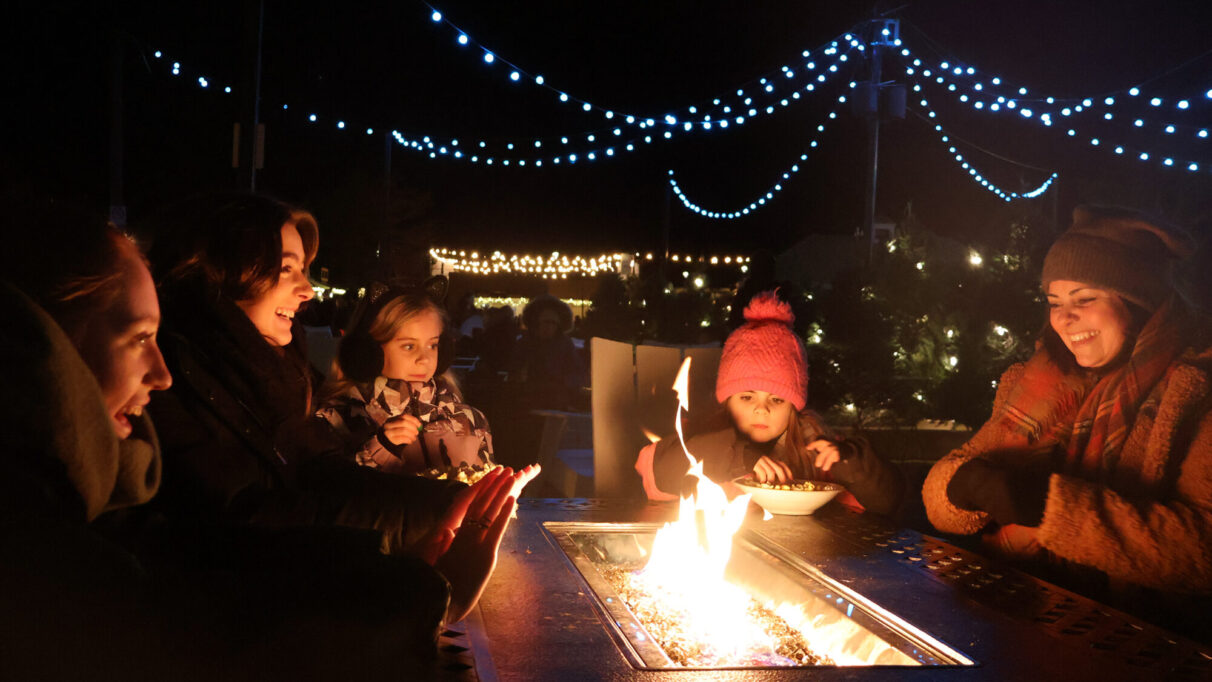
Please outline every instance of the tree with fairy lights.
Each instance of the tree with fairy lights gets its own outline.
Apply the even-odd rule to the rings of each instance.
[[[999,243],[967,246],[932,235],[909,215],[867,268],[842,273],[831,289],[814,296],[816,317],[807,338],[813,374],[812,402],[842,422],[861,424],[907,424],[923,419],[952,420],[970,426],[986,420],[999,375],[1008,365],[1029,355],[1041,325],[1036,259],[1047,236],[1026,222],[1013,223]]]

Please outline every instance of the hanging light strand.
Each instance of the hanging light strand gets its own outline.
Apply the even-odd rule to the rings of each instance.
[[[801,170],[800,163],[808,161],[808,155],[805,151],[800,156],[798,161],[783,171],[781,175],[781,180],[775,183],[761,196],[742,208],[729,211],[716,211],[707,209],[692,201],[677,182],[675,173],[672,169],[668,170],[668,181],[673,191],[685,208],[706,218],[720,220],[733,220],[747,216],[774,200],[777,195],[783,191],[785,183]],[[819,140],[815,137],[810,141],[809,150],[819,147]],[[826,125],[822,122],[815,128],[818,134],[825,133]],[[829,111],[826,119],[831,120],[837,119],[837,111]],[[840,95],[837,100],[840,105],[848,100],[845,95]],[[849,87],[853,88],[855,84],[851,83]]]
[[[1006,202],[1021,199],[1031,199],[1042,195],[1059,176],[1053,171],[1044,182],[1033,190],[1021,193],[1004,190],[988,180],[956,147],[956,142],[963,142],[983,153],[1018,166],[1049,172],[1044,169],[1018,162],[996,154],[952,136],[936,121],[937,115],[923,96],[917,103],[925,110],[925,114],[913,112],[934,129],[942,143],[947,146],[948,151],[959,166],[977,183]],[[920,92],[920,84],[914,83],[914,92]]]
[[[904,66],[904,73],[915,81],[914,92],[919,94],[925,91],[922,81],[929,86],[948,93],[973,109],[993,114],[1017,111],[1016,119],[1035,122],[1042,127],[1063,130],[1066,136],[1109,151],[1118,156],[1123,156],[1168,168],[1183,168],[1189,172],[1196,172],[1211,165],[1196,159],[1183,160],[1153,148],[1133,147],[1100,134],[1081,133],[1072,121],[1066,121],[1060,126],[1049,111],[1038,112],[1027,108],[1019,107],[1018,102],[1001,97],[974,96],[973,92],[965,92],[936,71],[914,67],[913,63],[907,61]],[[1195,139],[1206,142],[1208,137],[1207,128],[1200,128],[1194,134]],[[1060,116],[1068,116],[1082,113],[1069,108],[1065,108],[1060,111]],[[1167,131],[1173,133],[1178,129],[1173,126],[1167,126]],[[1183,149],[1197,150],[1185,144]],[[1143,126],[1143,120],[1137,119],[1138,125]]]
[[[1208,50],[1141,82],[1102,92],[1076,96],[1063,96],[1039,93],[1038,89],[1008,84],[1000,77],[953,59],[916,60],[913,66],[934,70],[936,74],[955,78],[970,83],[974,90],[996,97],[1000,95],[1015,100],[1016,104],[1049,105],[1090,108],[1099,102],[1112,107],[1117,102],[1140,100],[1148,101],[1151,107],[1183,113],[1194,113],[1200,109],[1212,109],[1212,90],[1196,93],[1188,97],[1169,98],[1145,93],[1147,86],[1212,56],[1212,50]],[[901,55],[909,56],[909,46],[902,45]],[[915,26],[915,30],[925,36],[923,32]],[[926,42],[933,42],[926,36]]]
[[[1117,155],[1157,164],[1167,168],[1181,168],[1193,173],[1212,165],[1197,159],[1179,159],[1156,146],[1148,147],[1134,147],[1105,135],[1080,132],[1072,120],[1062,120],[1100,112],[1100,125],[1120,124],[1133,130],[1161,130],[1163,141],[1182,145],[1182,137],[1200,144],[1194,146],[1187,144],[1181,146],[1184,152],[1208,151],[1209,128],[1205,126],[1170,123],[1158,124],[1156,118],[1114,111],[1118,100],[1112,95],[1101,99],[1085,98],[1073,106],[1063,106],[1058,109],[1041,111],[1022,105],[1021,101],[983,88],[981,83],[965,84],[949,76],[947,71],[931,68],[918,59],[905,47],[899,52],[905,61],[905,73],[935,88],[943,90],[962,103],[979,112],[990,114],[1005,113],[1046,128],[1061,128],[1067,136],[1107,150]],[[1158,109],[1166,102],[1162,97],[1152,97],[1148,105]],[[1139,88],[1129,88],[1130,97],[1140,97]],[[1178,100],[1187,103],[1179,111],[1191,109],[1188,100]],[[941,62],[938,67],[951,66],[949,62]],[[961,67],[953,67],[951,74]],[[1045,102],[1054,101],[1046,97]],[[1212,97],[1212,89],[1207,94]]]
[[[854,33],[846,32],[814,49],[806,49],[801,52],[801,61],[794,66],[784,65],[777,71],[770,71],[724,94],[702,103],[675,108],[665,114],[645,115],[622,112],[552,86],[543,75],[529,71],[485,46],[449,19],[436,7],[426,4],[430,22],[448,27],[455,37],[454,42],[461,48],[478,51],[487,66],[505,65],[501,71],[511,83],[527,83],[551,92],[560,102],[604,117],[613,126],[634,126],[642,129],[664,126],[683,129],[687,132],[712,128],[700,126],[715,120],[756,116],[763,105],[755,103],[755,97],[780,97],[780,92],[794,93],[800,90],[796,81],[803,78],[821,83],[850,59],[849,52],[853,49],[864,50],[864,45]],[[820,58],[836,57],[834,64],[817,66]],[[802,88],[809,93],[815,88]]]
[[[751,120],[779,113],[817,92],[845,69],[847,55],[854,47],[841,53],[836,45],[823,50],[836,58],[805,84],[789,92],[774,90],[774,94],[757,101],[750,95],[741,100],[746,108],[738,111],[722,103],[714,113],[704,113],[700,120],[679,120],[675,118],[641,121],[628,130],[625,117],[614,128],[572,136],[531,139],[526,142],[502,142],[490,144],[484,140],[468,144],[456,137],[404,133],[392,129],[391,136],[404,149],[421,154],[431,159],[451,159],[499,167],[538,167],[604,160],[641,150],[654,142],[670,140],[677,136],[695,132],[722,132],[744,125]],[[375,126],[361,126],[349,120],[282,103],[281,110],[298,116],[311,125],[335,127],[338,131],[375,133]],[[172,61],[172,73],[179,76],[183,68],[180,63]],[[199,87],[208,88],[209,78],[199,77]],[[164,59],[163,53],[156,51],[155,59]]]

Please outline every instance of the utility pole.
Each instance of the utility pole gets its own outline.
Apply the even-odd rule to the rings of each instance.
[[[899,20],[878,18],[869,21],[864,32],[864,38],[867,48],[868,80],[856,87],[853,102],[854,112],[867,120],[868,138],[868,163],[863,225],[868,241],[868,262],[870,263],[876,243],[875,218],[875,206],[877,195],[880,127],[883,117],[904,118],[906,103],[905,85],[890,81],[885,83],[882,79],[882,51],[884,47],[899,45]]]
[[[259,114],[262,67],[262,39],[264,12],[264,0],[244,0],[244,34],[242,63],[245,67],[241,77],[241,97],[240,120],[235,123],[233,133],[233,168],[237,169],[236,180],[238,188],[256,191],[256,171],[264,166],[264,128],[260,121]]]
[[[879,92],[881,83],[881,67],[882,57],[879,42],[872,36],[869,40],[869,48],[870,52],[868,56],[870,96],[874,105],[873,111],[868,112],[868,178],[864,212],[864,225],[869,244],[868,262],[874,249],[875,235],[874,229],[877,188],[880,122]],[[878,22],[872,22],[873,33]]]

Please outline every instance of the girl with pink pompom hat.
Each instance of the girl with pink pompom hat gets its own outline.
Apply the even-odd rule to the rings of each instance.
[[[775,290],[755,295],[744,311],[746,323],[732,332],[725,343],[718,370],[715,395],[720,406],[707,431],[688,439],[687,447],[694,457],[704,461],[705,475],[719,484],[748,474],[760,482],[785,483],[795,480],[831,481],[845,486],[848,492],[837,499],[844,504],[888,515],[897,511],[904,493],[905,482],[899,471],[875,453],[864,438],[839,438],[814,411],[806,409],[808,381],[807,357],[804,345],[793,330],[794,315],[789,304],[779,299]],[[689,465],[676,436],[654,443],[652,452],[642,453],[637,466],[650,499],[673,499],[680,493]]]

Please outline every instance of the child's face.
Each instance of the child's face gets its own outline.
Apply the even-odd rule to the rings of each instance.
[[[382,345],[384,356],[383,376],[392,379],[411,381],[426,381],[432,377],[437,365],[439,340],[442,330],[442,321],[438,314],[432,310],[425,310],[410,319],[401,326],[392,340]]]
[[[763,443],[778,439],[786,431],[794,410],[790,402],[778,396],[762,391],[745,391],[728,397],[727,403],[734,425],[752,441],[758,443]]]

